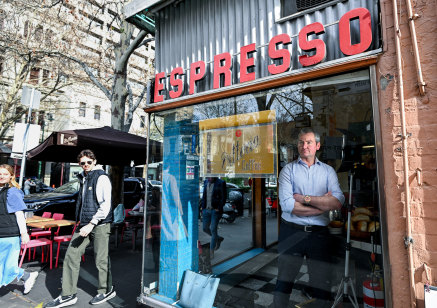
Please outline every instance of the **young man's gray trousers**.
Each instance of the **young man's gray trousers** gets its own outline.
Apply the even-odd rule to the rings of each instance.
[[[70,243],[66,253],[63,265],[62,288],[62,296],[72,295],[77,293],[77,284],[80,268],[81,257],[84,253],[86,248],[92,240],[94,247],[94,252],[95,262],[98,272],[98,286],[97,293],[102,294],[107,293],[111,290],[112,282],[111,268],[109,254],[109,240],[111,228],[110,222],[106,224],[96,226],[90,234],[86,237],[80,236],[78,227]]]

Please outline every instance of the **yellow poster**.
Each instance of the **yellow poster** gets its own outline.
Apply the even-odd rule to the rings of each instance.
[[[276,127],[274,111],[265,111],[255,113],[238,115],[229,117],[217,118],[199,122],[200,132],[202,145],[201,162],[201,176],[253,177],[268,177],[276,174],[277,167],[276,156]]]

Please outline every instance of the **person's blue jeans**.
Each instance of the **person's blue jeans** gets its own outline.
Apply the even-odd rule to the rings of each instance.
[[[214,251],[218,238],[218,224],[221,216],[218,211],[211,209],[213,210],[204,209],[202,213],[203,225],[203,231],[211,236],[210,250]]]

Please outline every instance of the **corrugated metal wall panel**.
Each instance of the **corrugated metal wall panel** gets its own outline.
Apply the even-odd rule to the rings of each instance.
[[[271,38],[282,33],[288,33],[292,38],[292,44],[287,46],[293,55],[302,55],[301,51],[298,46],[298,33],[303,27],[316,21],[322,23],[325,27],[325,33],[319,37],[326,43],[326,58],[324,62],[345,57],[339,49],[338,36],[338,20],[345,13],[355,8],[364,7],[370,11],[372,17],[373,41],[370,50],[380,48],[379,17],[378,0],[354,0],[335,3],[320,10],[311,12],[286,21],[279,22],[275,21],[275,11],[280,11],[280,0],[186,0],[174,5],[170,5],[159,11],[156,20],[157,35],[156,54],[156,71],[169,73],[177,66],[183,67],[186,73],[184,77],[185,87],[184,95],[188,94],[189,68],[191,63],[198,61],[203,61],[207,63],[205,79],[197,83],[197,92],[213,89],[213,60],[215,55],[225,52],[231,53],[233,62],[232,69],[232,84],[239,83],[239,52],[241,47],[255,42],[258,51],[254,54],[256,79],[268,76],[268,65],[274,62],[268,57],[268,44]],[[302,68],[298,61],[298,57],[293,56],[291,70]],[[359,23],[351,22],[354,39],[359,31]],[[169,89],[168,83],[165,88]]]

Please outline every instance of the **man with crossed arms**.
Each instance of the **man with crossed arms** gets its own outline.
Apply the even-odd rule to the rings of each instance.
[[[274,308],[283,308],[288,306],[289,298],[293,288],[294,282],[302,264],[303,256],[307,256],[308,271],[310,279],[310,285],[314,289],[312,294],[317,300],[312,303],[313,307],[331,307],[331,282],[332,268],[330,263],[328,222],[329,224],[329,210],[340,209],[344,201],[344,196],[340,188],[335,170],[330,166],[319,161],[316,156],[316,151],[320,149],[320,135],[310,128],[303,128],[298,135],[298,146],[299,158],[285,166],[279,175],[279,198],[282,211],[278,247],[278,277],[274,295]]]

